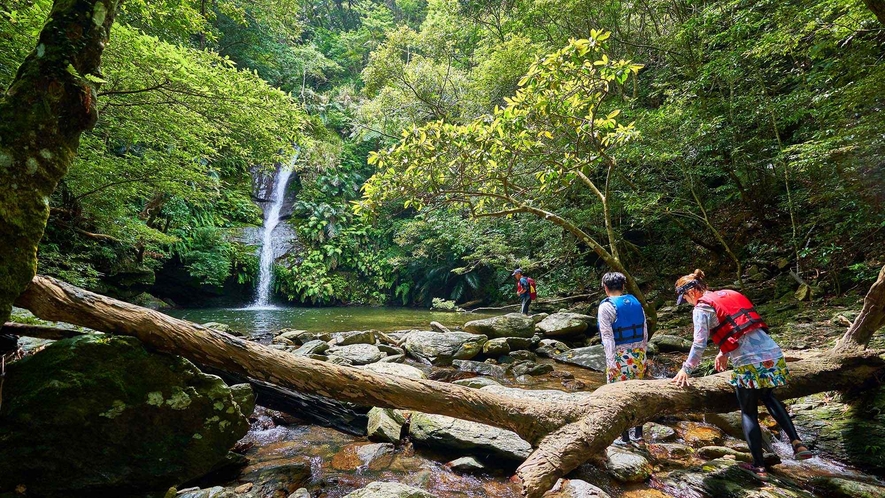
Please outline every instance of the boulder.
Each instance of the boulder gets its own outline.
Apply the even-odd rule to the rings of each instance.
[[[229,450],[248,431],[249,423],[228,386],[215,376],[205,374],[181,357],[148,353],[137,339],[130,337],[99,335],[57,341],[39,353],[7,366],[0,425],[0,493],[24,484],[30,496],[101,496],[123,495],[132,490],[165,492],[169,487],[202,476],[227,459]],[[255,403],[243,388],[238,386],[236,396],[249,406]]]
[[[611,498],[609,494],[597,487],[584,481],[576,479],[560,479],[551,490],[544,494],[544,498]]]
[[[584,333],[595,320],[592,316],[573,313],[553,313],[545,318],[536,325],[546,337],[554,337],[571,336]]]
[[[388,355],[378,349],[379,348],[372,344],[357,343],[343,346],[331,346],[327,352],[331,355],[335,355],[346,359],[353,365],[365,365],[377,362]]]
[[[204,326],[203,327],[215,330],[221,332],[230,333],[230,325],[218,322],[207,322],[200,325]]]
[[[432,330],[440,332],[447,333],[451,332],[451,330],[447,328],[447,327],[436,321],[431,321],[430,324],[429,324]]]
[[[507,343],[511,351],[528,350],[533,347],[533,342],[531,338],[513,337],[507,337],[503,338]]]
[[[506,338],[494,338],[496,339],[491,339],[484,344],[483,349],[483,353],[486,355],[496,357],[510,353],[510,346]]]
[[[498,378],[504,378],[506,371],[503,367],[494,364],[467,360],[454,360],[452,365],[460,371]]]
[[[885,497],[885,487],[870,483],[865,483],[838,477],[833,477],[821,476],[812,479],[811,483],[817,492],[830,498],[880,498]]]
[[[394,363],[381,362],[364,365],[360,368],[377,373],[393,375],[415,379],[425,379],[427,378],[424,372],[413,366],[400,363]]]
[[[357,344],[367,344],[374,345],[376,341],[375,331],[371,330],[366,331],[356,331],[332,333],[328,342],[330,346],[343,346]]]
[[[679,434],[687,445],[697,448],[705,446],[720,446],[724,440],[724,434],[722,430],[717,427],[689,421],[679,421],[677,425],[676,429]]]
[[[462,379],[452,382],[452,384],[478,389],[488,386],[496,386],[501,384],[494,380],[487,377],[473,377],[475,378]]]
[[[238,494],[236,491],[228,490],[220,486],[216,486],[208,489],[193,489],[188,491],[180,492],[176,495],[176,498],[236,498]]]
[[[698,496],[748,498],[813,498],[815,495],[802,489],[785,479],[775,479],[763,484],[755,477],[737,467],[738,462],[732,459],[723,458],[709,461],[700,466],[674,471],[659,479],[662,489],[666,489],[669,493],[675,496]]]
[[[317,339],[311,340],[305,343],[292,353],[299,356],[323,355],[329,348],[327,342]]]
[[[513,351],[508,355],[515,360],[537,361],[538,355],[530,351],[524,350],[519,350],[517,351]]]
[[[504,315],[467,322],[462,328],[467,332],[478,334],[482,334],[491,339],[497,338],[514,337],[531,338],[534,334],[535,328],[535,324],[531,317],[518,313],[510,313]]]
[[[420,489],[393,482],[374,482],[361,489],[348,494],[343,498],[435,498],[433,495]]]
[[[463,332],[442,333],[429,331],[416,331],[408,334],[403,345],[408,353],[413,357],[425,362],[440,366],[446,366],[451,365],[453,360],[458,359],[464,360],[473,358],[482,351],[482,347],[488,340],[487,336]]]
[[[572,364],[597,371],[604,372],[606,367],[606,362],[603,344],[580,348],[572,349],[560,354],[553,356],[554,359],[563,363]]]
[[[571,348],[564,343],[553,339],[541,339],[535,351],[537,355],[551,358],[570,350]]]
[[[549,373],[553,371],[553,366],[549,364],[539,364],[529,361],[521,361],[513,364],[511,369],[514,375],[518,377],[524,375],[537,376]]]
[[[643,434],[645,438],[660,442],[667,441],[671,441],[676,439],[676,432],[673,428],[652,422],[650,422],[643,425]]]
[[[645,481],[652,473],[652,467],[647,458],[639,454],[617,446],[613,445],[606,449],[605,465],[607,470],[616,480],[626,483],[632,483]]]
[[[394,445],[390,443],[377,443],[367,444],[357,443],[346,446],[333,456],[331,463],[333,468],[337,470],[355,470],[363,468],[372,471],[377,471],[389,467],[393,460],[395,451]]]
[[[368,413],[368,418],[367,435],[371,440],[376,441],[392,443],[396,443],[400,441],[403,426],[405,425],[405,419],[401,413],[397,410],[385,408],[373,407]]]
[[[311,496],[309,492],[306,488],[299,488],[294,492],[287,497],[288,498],[311,498]]]
[[[657,352],[681,352],[686,353],[690,351],[692,346],[692,341],[678,336],[663,334],[655,334],[649,341],[650,343],[655,345],[657,349]]]
[[[412,414],[409,432],[410,436],[415,443],[437,448],[461,450],[469,450],[493,455],[511,460],[522,461],[528,457],[532,450],[531,445],[513,432],[486,425],[445,416],[416,412]]]
[[[465,472],[477,472],[485,470],[487,468],[479,461],[473,457],[468,456],[466,457],[462,457],[446,463],[446,467],[456,471]]]

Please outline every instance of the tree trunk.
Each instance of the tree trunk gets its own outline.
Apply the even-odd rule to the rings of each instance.
[[[117,8],[118,0],[69,0],[56,2],[41,33],[36,47],[20,66],[12,83],[0,100],[0,239],[3,243],[0,247],[0,324],[8,320],[13,301],[27,286],[36,271],[36,251],[49,215],[49,198],[73,161],[81,132],[92,128],[97,120],[96,93],[100,75],[99,64]]]
[[[864,0],[864,2],[869,9],[876,17],[881,24],[885,27],[885,0]]]
[[[845,352],[853,348],[864,349],[869,342],[875,332],[885,325],[885,266],[883,266],[876,280],[865,297],[863,308],[844,336],[839,340],[836,347],[836,351]]]
[[[594,455],[600,453],[625,429],[665,415],[687,411],[726,412],[737,408],[728,373],[693,379],[690,388],[679,388],[667,380],[629,381],[604,386],[572,403],[542,402],[518,399],[445,383],[375,374],[360,369],[333,365],[286,353],[140,307],[95,294],[47,277],[37,276],[15,303],[43,319],[69,322],[109,333],[135,336],[148,346],[164,352],[181,355],[197,363],[285,388],[371,406],[412,409],[470,420],[512,430],[531,443],[537,450],[516,470],[526,497],[537,498],[553,486],[556,481]],[[852,350],[846,354],[819,352],[788,359],[792,373],[790,385],[778,390],[781,398],[791,398],[859,384],[885,369],[885,361],[874,352]]]

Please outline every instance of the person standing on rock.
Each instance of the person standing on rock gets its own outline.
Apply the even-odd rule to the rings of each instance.
[[[646,371],[647,325],[644,311],[638,300],[633,295],[624,293],[626,278],[621,272],[608,272],[602,278],[602,287],[607,297],[600,304],[598,310],[598,325],[605,352],[606,362],[607,383],[611,383],[635,379],[643,379]],[[642,426],[634,427],[634,437],[638,442],[643,440]],[[629,429],[623,432],[620,442],[627,444],[630,443]]]
[[[767,326],[748,298],[739,292],[731,290],[710,291],[704,279],[704,272],[699,269],[676,280],[677,305],[686,302],[693,305],[694,341],[688,358],[672,381],[681,387],[689,386],[689,374],[699,365],[709,337],[721,348],[715,360],[716,371],[724,371],[730,359],[734,368],[730,382],[735,388],[742,416],[742,428],[754,461],[739,464],[740,468],[765,481],[768,477],[763,457],[761,430],[758,419],[758,404],[760,400],[788,436],[797,459],[809,459],[814,455],[803,444],[783,404],[774,397],[772,389],[787,384],[789,373],[782,350],[768,334]]]
[[[536,298],[535,284],[534,280],[528,277],[524,276],[521,268],[516,268],[512,274],[517,282],[516,292],[521,301],[521,313],[525,315],[529,315],[529,307],[533,299]]]

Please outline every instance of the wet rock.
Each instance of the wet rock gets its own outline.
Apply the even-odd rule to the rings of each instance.
[[[222,332],[229,333],[230,331],[230,325],[218,322],[207,322],[200,325],[204,327]]]
[[[300,488],[286,498],[311,498],[309,491],[305,488]]]
[[[347,358],[337,355],[333,354],[329,354],[326,361],[331,364],[347,366],[354,366],[351,360]]]
[[[711,460],[724,457],[730,457],[738,461],[747,462],[752,462],[752,456],[749,451],[745,452],[722,446],[709,446],[700,448],[696,451],[696,455],[704,459]],[[764,453],[763,456],[766,465],[776,465],[782,462],[775,453]]]
[[[330,346],[344,346],[358,344],[363,344],[374,345],[376,341],[375,331],[371,330],[366,331],[356,331],[332,333],[328,342]]]
[[[452,382],[453,384],[478,389],[488,386],[496,386],[500,384],[494,380],[486,377],[474,377],[474,378],[455,380],[457,381]]]
[[[396,355],[391,355],[381,359],[378,363],[403,363],[406,359],[405,354],[398,354]]]
[[[436,321],[431,321],[429,325],[432,330],[440,332],[447,333],[451,332],[451,330],[447,328],[447,327]]]
[[[832,400],[823,403],[821,395],[805,398],[791,406],[794,423],[801,434],[806,435],[805,441],[809,448],[851,464],[880,474],[885,472],[885,387],[880,387],[876,390],[868,391],[852,403],[848,403]]]
[[[358,343],[344,346],[333,346],[329,348],[328,353],[347,359],[354,365],[365,365],[379,361],[387,355],[382,352],[374,344],[368,344]]]
[[[604,348],[601,344],[599,345],[573,349],[552,357],[556,360],[565,363],[572,364],[602,372],[605,371],[606,364]]]
[[[467,332],[484,335],[491,339],[495,338],[518,337],[529,338],[533,336],[535,329],[535,324],[531,317],[517,313],[511,313],[504,315],[490,318],[471,321],[466,323],[462,328]]]
[[[231,395],[234,401],[239,407],[241,413],[248,418],[255,410],[255,394],[251,387],[247,382],[230,386]]]
[[[543,312],[540,313],[533,314],[532,313],[531,318],[534,324],[536,325],[543,320],[549,316],[549,313]]]
[[[275,459],[251,464],[242,471],[238,479],[241,482],[245,481],[254,484],[248,495],[257,498],[274,498],[291,494],[304,487],[311,481],[311,460],[304,456],[289,456],[279,455]]]
[[[535,351],[535,353],[540,356],[551,358],[570,350],[571,348],[564,343],[553,339],[541,339]]]
[[[532,450],[530,445],[513,432],[474,422],[466,421],[445,416],[415,412],[412,416],[409,433],[414,443],[439,448],[478,451],[512,460],[522,461],[528,457]]]
[[[433,495],[420,489],[393,482],[373,482],[366,487],[348,494],[343,498],[435,498]]]
[[[660,463],[671,465],[675,462],[686,464],[690,461],[694,454],[694,450],[686,445],[675,443],[657,443],[647,445],[649,453]]]
[[[416,331],[408,334],[405,339],[404,346],[409,355],[420,360],[439,366],[449,366],[454,359],[468,360],[480,353],[484,344],[488,340],[487,336],[463,332],[442,333],[427,331]]]
[[[320,340],[310,340],[291,353],[300,356],[323,355],[329,348],[327,342]]]
[[[588,328],[591,323],[595,322],[594,318],[588,315],[584,315],[575,313],[554,313],[540,321],[537,326],[546,337],[557,337],[578,335],[584,333]]]
[[[469,457],[462,457],[447,463],[446,467],[456,471],[465,472],[477,472],[485,470],[487,468],[482,463],[475,458],[467,456]]]
[[[400,363],[373,363],[360,367],[364,370],[391,375],[393,375],[415,379],[426,379],[427,377],[423,371],[413,366]]]
[[[663,334],[654,334],[649,341],[650,344],[654,344],[658,352],[681,352],[686,353],[690,351],[692,346],[692,341],[678,336]]]
[[[764,483],[748,473],[739,469],[735,460],[723,458],[709,461],[700,466],[684,470],[677,470],[659,480],[663,489],[674,496],[707,496],[720,498],[813,498],[814,495],[801,489],[788,481],[779,479]]]
[[[401,413],[397,410],[386,408],[373,407],[368,413],[368,419],[367,434],[370,440],[391,443],[396,443],[400,441],[403,427],[405,423],[405,419]]]
[[[272,339],[272,344],[277,344],[287,346],[295,346],[298,344],[287,338],[281,336],[277,336]]]
[[[532,348],[533,342],[531,338],[513,337],[507,337],[503,338],[507,343],[510,348],[510,351],[528,350]]]
[[[606,451],[605,466],[609,473],[617,480],[621,482],[628,483],[641,482],[646,480],[652,474],[652,467],[647,458],[639,454],[617,446],[611,445]]]
[[[501,366],[489,363],[467,360],[453,360],[452,366],[463,372],[473,373],[497,378],[501,378],[505,376],[506,370]]]
[[[247,432],[249,425],[230,389],[218,377],[204,374],[188,361],[180,357],[148,353],[135,337],[87,336],[58,341],[32,356],[7,366],[0,423],[0,491],[23,485],[34,495],[49,496],[120,495],[124,490],[165,491],[170,486],[201,476],[226,459],[229,450]],[[243,399],[244,391],[239,387],[237,397]]]
[[[377,443],[373,444],[363,445],[357,447],[357,455],[362,463],[370,470],[379,470],[389,466],[393,459],[395,451],[394,445],[390,443]]]
[[[885,487],[869,483],[865,483],[837,477],[818,477],[811,480],[811,483],[817,492],[830,498],[880,498],[885,497]]]
[[[514,363],[511,370],[516,377],[525,375],[536,376],[547,374],[553,371],[553,366],[549,364],[539,364],[529,361],[523,361]]]
[[[405,355],[405,350],[399,347],[391,346],[384,344],[379,342],[375,344],[378,349],[388,355]]]
[[[551,490],[544,494],[542,498],[612,498],[605,491],[584,481],[576,479],[560,479]]]
[[[649,438],[652,440],[661,442],[666,441],[671,441],[676,439],[676,432],[673,428],[663,425],[651,422],[644,424],[643,430],[644,437]]]
[[[644,489],[640,490],[627,491],[621,494],[619,498],[673,498],[673,496],[671,495],[655,489]]]
[[[237,498],[237,492],[228,490],[220,486],[216,486],[208,489],[203,489],[181,490],[176,496],[176,498]]]
[[[677,423],[676,430],[687,445],[694,447],[713,446],[720,446],[724,440],[724,435],[722,431],[716,427],[695,422],[683,421]]]
[[[506,338],[498,338],[494,339],[491,339],[483,345],[483,353],[490,356],[498,356],[510,353],[510,346]]]
[[[510,351],[512,352],[508,355],[515,360],[520,360],[535,361],[539,358],[536,354],[530,351],[521,350],[519,351]]]

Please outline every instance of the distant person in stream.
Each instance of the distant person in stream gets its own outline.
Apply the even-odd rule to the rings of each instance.
[[[737,291],[729,290],[710,291],[706,283],[703,271],[697,270],[678,279],[676,283],[677,305],[687,302],[693,306],[694,340],[688,358],[672,381],[681,387],[689,386],[689,374],[699,365],[709,338],[721,348],[715,359],[716,371],[725,371],[730,359],[734,368],[730,382],[735,389],[742,416],[742,427],[754,461],[739,464],[740,468],[764,481],[768,479],[763,457],[761,430],[758,419],[758,404],[760,400],[788,436],[796,459],[809,459],[814,455],[803,444],[783,404],[774,397],[772,389],[787,384],[789,371],[782,351],[769,335],[767,326],[748,298]]]
[[[626,276],[618,272],[608,272],[602,278],[602,288],[607,297],[601,301],[598,310],[598,325],[602,342],[605,350],[607,383],[611,383],[644,378],[646,370],[646,356],[648,332],[644,311],[638,300],[632,295],[624,292]],[[642,426],[636,426],[633,436],[639,445],[643,440]],[[631,442],[629,429],[624,431],[618,443],[628,444]]]
[[[524,276],[521,268],[517,268],[512,272],[512,276],[516,279],[517,283],[516,292],[521,301],[521,313],[525,315],[529,315],[529,308],[532,301],[536,299],[536,287],[534,279]]]

